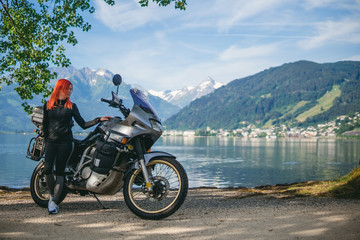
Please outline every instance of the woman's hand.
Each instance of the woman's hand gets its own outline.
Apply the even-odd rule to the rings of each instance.
[[[100,120],[101,122],[106,121],[108,121],[113,118],[109,116],[103,116],[105,117],[101,117]]]

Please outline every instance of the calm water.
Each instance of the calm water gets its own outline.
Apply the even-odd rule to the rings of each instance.
[[[360,156],[360,141],[352,140],[318,139],[251,139],[206,137],[202,138],[162,137],[152,149],[165,151],[175,155],[187,171],[189,179],[190,187],[197,187],[202,186],[223,188],[241,186],[251,187],[262,185],[314,180],[332,180],[347,173],[359,164]],[[0,185],[17,188],[28,187],[32,171],[38,163],[25,158],[28,141],[35,135],[24,135],[20,134],[6,135],[0,135]]]

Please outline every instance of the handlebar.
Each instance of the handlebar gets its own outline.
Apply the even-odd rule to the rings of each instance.
[[[120,104],[117,103],[111,100],[106,100],[108,99],[101,98],[101,101],[104,102],[108,103],[111,107],[114,107],[119,108],[122,113],[125,117],[125,118],[129,115],[130,111],[131,110],[127,109],[121,102],[123,101],[120,101]]]
[[[112,101],[110,100],[106,100],[108,99],[101,98],[101,101],[104,102],[111,104]]]

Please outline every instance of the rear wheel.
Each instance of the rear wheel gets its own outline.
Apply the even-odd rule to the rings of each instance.
[[[47,208],[49,199],[50,197],[50,193],[47,186],[46,179],[45,175],[43,171],[44,167],[44,161],[41,161],[37,166],[34,171],[31,178],[30,186],[30,190],[32,198],[37,205],[44,208]],[[65,186],[61,194],[59,202],[60,203],[64,200],[67,194],[67,190]]]
[[[131,211],[138,216],[145,219],[162,219],[167,217],[176,212],[183,203],[186,197],[188,189],[188,180],[186,172],[180,163],[174,159],[170,158],[163,158],[151,160],[147,166],[152,186],[152,191],[148,191],[141,169],[137,169],[126,176],[124,190],[123,190],[125,202]]]

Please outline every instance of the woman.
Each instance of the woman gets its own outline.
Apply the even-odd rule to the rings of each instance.
[[[66,163],[73,149],[72,120],[73,117],[78,124],[78,125],[84,129],[88,128],[102,121],[106,121],[110,119],[110,117],[99,117],[87,122],[82,118],[76,105],[70,101],[70,96],[74,87],[69,80],[61,79],[57,81],[49,100],[44,104],[44,115],[43,122],[45,139],[46,143],[44,172],[46,177],[46,181],[51,195],[48,205],[49,214],[58,214],[58,206],[64,183],[64,175]],[[54,163],[56,166],[55,170],[56,182],[52,174]]]

